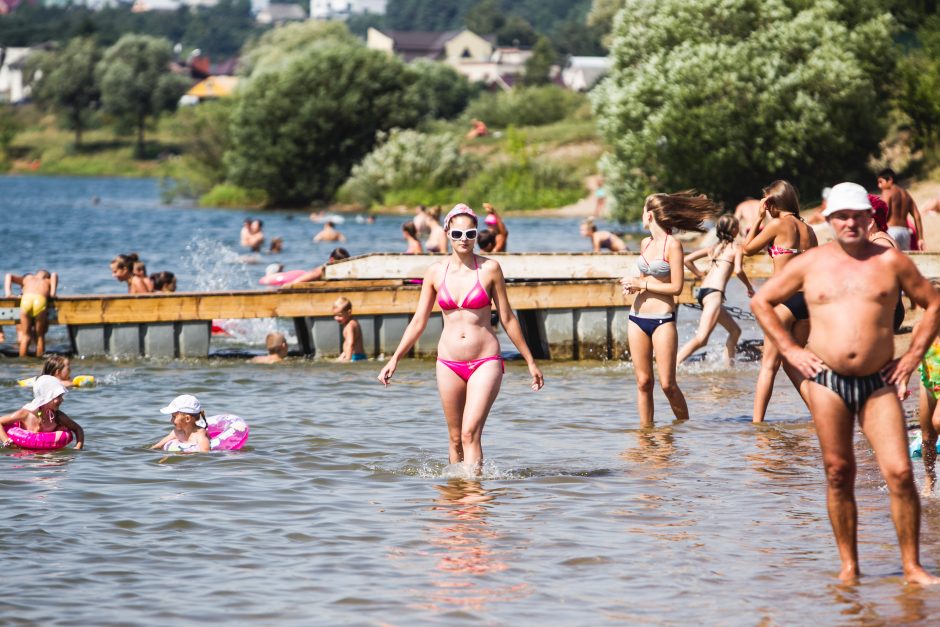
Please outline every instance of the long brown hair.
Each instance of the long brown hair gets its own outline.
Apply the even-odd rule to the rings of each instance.
[[[716,205],[703,194],[697,194],[691,190],[671,194],[659,193],[648,196],[644,206],[644,210],[651,211],[656,222],[659,226],[668,231],[679,230],[703,232],[707,230],[703,225],[704,220],[714,217],[719,211]]]
[[[716,225],[716,235],[720,242],[730,243],[734,241],[737,232],[739,228],[739,223],[737,218],[730,214],[725,214],[720,217]]]
[[[798,191],[792,184],[785,180],[778,180],[763,189],[763,194],[766,199],[769,206],[775,208],[777,211],[789,213],[799,216],[800,207],[800,203]]]

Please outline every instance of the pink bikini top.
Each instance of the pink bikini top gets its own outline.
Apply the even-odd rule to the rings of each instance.
[[[458,305],[447,289],[446,284],[446,278],[449,267],[449,262],[447,264],[438,297],[438,303],[441,309],[447,311],[457,309],[478,309],[489,306],[491,299],[482,285],[479,278],[479,268],[474,255],[475,268],[477,275],[477,280],[474,286],[466,295],[461,305]]]
[[[773,257],[790,254],[798,254],[802,252],[797,249],[784,247],[774,245],[769,247],[768,247],[767,251],[771,257]]]

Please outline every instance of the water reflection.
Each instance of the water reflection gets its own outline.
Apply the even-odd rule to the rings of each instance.
[[[673,424],[660,427],[644,427],[635,431],[636,439],[636,446],[625,450],[620,455],[621,459],[634,464],[638,464],[647,468],[660,470],[674,467],[677,450]],[[677,420],[674,424],[680,423]]]
[[[485,489],[479,480],[451,479],[447,483],[434,485],[439,494],[430,510],[439,514],[431,528],[433,553],[438,553],[436,565],[437,575],[433,576],[431,598],[432,604],[443,610],[459,607],[466,610],[481,611],[491,602],[517,600],[528,595],[526,584],[503,583],[499,575],[510,568],[510,552],[497,546],[503,535],[494,523],[492,508],[497,502],[497,491]]]
[[[808,465],[812,466],[821,464],[821,459],[812,433],[795,431],[771,425],[761,425],[754,429],[754,440],[757,451],[746,454],[745,457],[756,471],[774,475],[793,475],[802,473]]]

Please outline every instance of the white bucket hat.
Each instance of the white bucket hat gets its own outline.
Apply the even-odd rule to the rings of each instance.
[[[160,412],[164,414],[173,414],[178,412],[195,415],[201,413],[202,409],[201,405],[197,398],[192,395],[185,394],[175,397],[167,407],[160,409]]]
[[[34,399],[30,402],[24,405],[24,409],[34,412],[46,404],[67,393],[66,389],[56,377],[49,375],[41,375],[36,378],[33,384]]]
[[[826,208],[822,213],[823,217],[827,217],[835,212],[845,210],[872,211],[872,206],[868,196],[867,190],[862,186],[858,184],[850,182],[844,182],[833,186],[828,196]]]

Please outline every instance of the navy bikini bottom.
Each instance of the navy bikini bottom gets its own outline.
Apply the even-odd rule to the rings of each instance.
[[[676,311],[669,314],[636,314],[630,313],[629,320],[636,324],[639,328],[652,338],[653,334],[657,328],[664,324],[676,322]]]

